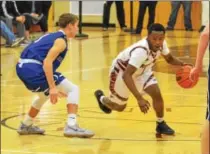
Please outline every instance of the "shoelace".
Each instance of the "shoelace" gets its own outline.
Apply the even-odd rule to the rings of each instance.
[[[70,127],[69,125],[70,128],[76,131],[83,132],[85,132],[85,130],[81,128],[80,128],[78,124],[76,124],[75,127]]]
[[[39,130],[41,129],[37,126],[35,126],[31,125],[28,129],[33,130]]]

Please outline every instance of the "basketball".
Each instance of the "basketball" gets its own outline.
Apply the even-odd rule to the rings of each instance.
[[[183,88],[187,89],[192,88],[197,84],[198,80],[198,79],[197,77],[194,81],[190,80],[189,76],[192,68],[192,66],[187,65],[185,66],[184,66],[176,72],[176,80],[179,85]]]

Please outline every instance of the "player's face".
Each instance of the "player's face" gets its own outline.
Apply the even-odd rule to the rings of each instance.
[[[153,33],[149,35],[148,38],[149,43],[150,47],[150,49],[154,52],[156,52],[162,48],[165,37],[165,34],[155,34]]]
[[[76,35],[78,31],[78,27],[79,21],[75,21],[77,22],[74,24],[69,24],[69,34],[67,36],[70,38],[76,37],[74,36]]]

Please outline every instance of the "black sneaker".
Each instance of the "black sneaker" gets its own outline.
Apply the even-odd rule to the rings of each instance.
[[[104,105],[102,103],[100,100],[101,96],[105,96],[104,95],[103,91],[99,90],[96,90],[95,93],[94,93],[98,103],[101,110],[107,114],[109,114],[113,111],[112,110],[108,108]]]
[[[163,122],[159,123],[158,121],[157,124],[156,131],[158,134],[173,135],[175,134],[175,131],[168,126],[164,120]]]
[[[198,32],[200,33],[206,28],[204,27],[206,26],[202,25],[199,30]]]

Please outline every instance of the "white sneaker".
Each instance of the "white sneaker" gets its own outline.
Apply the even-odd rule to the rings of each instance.
[[[70,126],[66,125],[64,129],[64,136],[67,137],[73,137],[86,138],[90,138],[94,136],[95,135],[93,131],[92,133],[92,131],[80,128],[78,125]]]
[[[17,131],[20,135],[24,135],[35,134],[44,134],[45,130],[42,129],[36,126],[31,125],[29,126],[24,125],[26,124],[21,123],[21,124]]]

